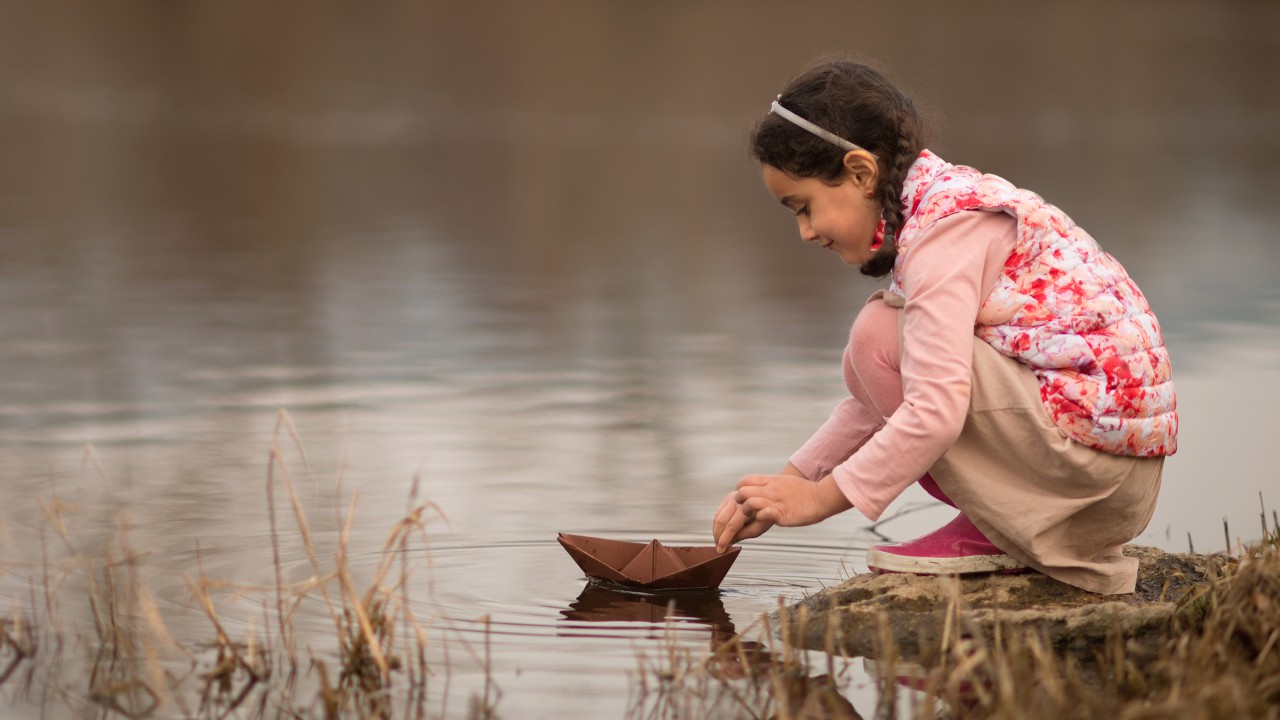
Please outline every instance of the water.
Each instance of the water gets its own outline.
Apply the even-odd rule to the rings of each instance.
[[[237,583],[274,583],[265,489],[268,453],[281,408],[296,425],[306,456],[286,438],[281,451],[326,553],[355,494],[351,549],[355,571],[369,574],[414,485],[449,518],[429,520],[431,569],[415,575],[415,611],[438,619],[457,676],[447,713],[462,714],[478,680],[485,616],[500,714],[513,717],[622,716],[641,654],[666,642],[650,602],[585,595],[582,575],[553,540],[558,531],[677,543],[708,542],[711,513],[739,475],[778,469],[843,393],[838,364],[849,321],[874,284],[797,240],[789,218],[768,199],[743,148],[744,131],[795,68],[820,51],[850,46],[884,63],[927,106],[942,157],[999,173],[1059,204],[1127,265],[1159,312],[1173,355],[1183,421],[1180,452],[1167,464],[1161,503],[1141,542],[1174,550],[1223,548],[1223,518],[1235,537],[1257,537],[1259,498],[1280,505],[1268,449],[1280,396],[1278,173],[1275,8],[1221,4],[1045,4],[1001,18],[999,3],[975,7],[719,4],[684,7],[517,3],[354,6],[321,2],[310,13],[269,16],[239,4],[0,4],[0,402],[2,601],[23,604],[22,565],[40,560],[41,506],[55,491],[79,506],[68,517],[87,545],[114,532],[122,513],[166,620],[179,637],[209,639],[208,621],[192,609],[182,574],[193,575],[197,541],[207,575]],[[747,545],[719,595],[680,609],[679,642],[698,648],[755,625],[757,615],[858,571],[875,536],[853,512],[811,528],[777,531]],[[913,489],[894,505],[880,535],[899,540],[932,529],[948,515]],[[301,581],[312,572],[279,501],[286,576]],[[866,714],[875,704],[868,678],[852,673],[844,692]],[[241,598],[224,613],[231,628],[250,629],[262,613]],[[63,611],[83,630],[89,617],[69,595]],[[322,628],[324,611],[304,607],[299,623]],[[631,607],[637,619],[611,617],[613,606]]]

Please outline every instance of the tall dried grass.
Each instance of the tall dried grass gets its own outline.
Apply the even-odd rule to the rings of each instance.
[[[762,616],[757,624],[729,638],[715,638],[710,652],[702,657],[674,637],[669,619],[667,638],[658,654],[637,653],[640,665],[626,717],[630,720],[700,720],[708,718],[773,718],[780,720],[798,720],[802,718],[856,719],[861,717],[839,690],[849,658],[841,656],[832,642],[824,654],[800,649],[788,640],[787,606],[780,602],[777,638],[768,615]],[[776,652],[767,649],[771,643],[777,646]]]
[[[1262,540],[1247,549],[1236,544],[1234,553],[1209,557],[1209,583],[1181,599],[1168,636],[1156,660],[1139,665],[1117,631],[1092,660],[1058,653],[1042,635],[998,627],[993,636],[967,627],[966,611],[958,592],[950,599],[934,665],[924,667],[902,659],[884,624],[876,657],[865,662],[878,687],[876,706],[865,710],[877,718],[990,718],[995,720],[1116,718],[1123,720],[1250,718],[1280,719],[1280,522],[1268,527],[1264,511]],[[725,656],[742,652],[740,638],[701,658],[673,644],[667,655],[647,660],[628,718],[650,720],[719,717],[797,719],[863,717],[838,694],[847,677],[839,652],[838,623],[829,623],[825,654],[792,650],[786,633],[771,635],[766,623],[753,657],[741,656],[742,673],[727,675],[722,671]],[[773,653],[761,650],[765,642],[781,648]],[[783,615],[779,628],[792,626]]]
[[[414,613],[413,577],[429,559],[428,521],[448,521],[432,502],[419,500],[417,480],[410,491],[405,514],[386,535],[370,578],[361,581],[351,562],[351,536],[357,498],[336,516],[337,537],[324,539],[336,549],[328,559],[322,554],[287,467],[280,439],[291,438],[306,464],[300,441],[287,414],[280,412],[270,447],[265,488],[275,581],[271,587],[246,587],[207,577],[199,546],[192,574],[183,576],[192,604],[207,619],[213,640],[184,645],[175,640],[140,569],[139,555],[131,545],[127,513],[119,513],[113,534],[85,540],[74,530],[76,506],[60,498],[55,487],[41,504],[41,565],[3,567],[8,574],[25,574],[31,596],[11,609],[8,620],[0,624],[0,693],[50,709],[60,703],[76,716],[140,718],[163,716],[265,720],[276,718],[423,718],[448,712],[448,670],[428,663],[431,623]],[[284,534],[276,515],[277,493],[282,493],[292,514],[292,530],[305,552],[313,576],[301,582],[286,583],[280,547]],[[328,638],[301,638],[295,623],[301,605],[319,602],[333,629]],[[495,718],[498,693],[486,663],[484,691],[469,703],[469,718]],[[239,637],[228,631],[223,615],[232,600],[246,600],[256,609]],[[87,637],[69,625],[62,605],[87,602],[94,627]],[[84,462],[106,476],[94,452],[89,448]],[[68,650],[84,653],[81,658],[68,657]]]
[[[270,445],[265,488],[275,581],[265,588],[230,584],[207,576],[200,548],[185,583],[192,605],[206,619],[212,640],[185,644],[175,639],[147,582],[126,513],[116,515],[113,531],[86,538],[76,532],[77,507],[52,490],[40,503],[39,564],[3,566],[0,571],[24,577],[28,591],[0,620],[0,694],[50,709],[59,703],[76,716],[139,718],[166,716],[260,720],[283,718],[425,718],[447,714],[451,665],[428,661],[433,621],[415,615],[414,589],[430,586],[428,522],[448,522],[438,507],[420,499],[415,481],[404,511],[378,549],[379,562],[366,579],[353,568],[351,547],[357,497],[335,512],[335,537],[318,538],[300,501],[279,440],[289,437],[307,465],[295,428],[282,412]],[[1280,718],[1280,524],[1262,512],[1262,542],[1212,558],[1209,583],[1182,599],[1167,643],[1157,659],[1140,666],[1117,633],[1091,662],[1058,654],[1044,638],[1025,632],[970,633],[959,593],[949,601],[935,665],[920,668],[902,660],[885,624],[876,659],[868,663],[877,684],[877,705],[867,710],[876,718],[1119,718],[1123,720],[1242,718]],[[861,718],[843,694],[853,659],[840,655],[839,623],[829,624],[825,653],[796,649],[786,606],[780,606],[776,624],[765,617],[742,633],[714,637],[708,653],[694,652],[671,625],[659,651],[637,651],[638,669],[626,715],[634,720],[676,720],[710,718]],[[465,711],[470,718],[495,718],[500,694],[491,674],[488,623],[479,655],[484,668],[484,689],[470,697]],[[300,635],[296,617],[305,602],[322,607],[330,628],[321,644]],[[281,546],[286,537],[300,543],[312,575],[303,581],[286,583]],[[236,636],[224,619],[230,599],[247,599],[256,610]],[[78,628],[66,606],[87,605],[91,628]],[[277,516],[277,495],[293,521],[287,532]],[[106,475],[94,451],[88,450],[84,464]],[[427,564],[425,584],[412,581]]]

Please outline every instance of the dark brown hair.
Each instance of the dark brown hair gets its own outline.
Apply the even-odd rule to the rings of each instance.
[[[783,107],[827,130],[858,145],[875,155],[880,168],[877,191],[885,221],[884,244],[861,268],[861,273],[880,278],[892,269],[897,253],[895,237],[904,221],[900,197],[907,170],[925,146],[924,125],[912,101],[881,73],[852,59],[838,58],[819,61],[803,70],[787,84],[778,101]],[[799,178],[813,177],[835,185],[845,176],[843,160],[846,151],[771,112],[762,118],[750,135],[751,155],[757,160]]]

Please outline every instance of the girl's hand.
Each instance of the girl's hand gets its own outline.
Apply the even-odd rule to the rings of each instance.
[[[750,518],[744,512],[743,506],[735,499],[739,492],[735,490],[727,494],[713,519],[713,535],[718,552],[726,552],[731,545],[741,540],[759,537],[775,524],[758,518]]]
[[[748,520],[748,525],[765,523],[787,526],[800,526],[813,524],[852,507],[831,476],[827,476],[817,483],[787,475],[754,475],[745,477],[739,482],[737,492],[731,495],[739,510]]]
[[[748,517],[737,498],[738,493],[736,490],[727,495],[713,518],[713,536],[719,552],[725,552],[735,542],[760,536],[772,527],[774,523],[759,519]],[[787,463],[778,475],[795,477],[807,481],[806,476],[791,463]]]

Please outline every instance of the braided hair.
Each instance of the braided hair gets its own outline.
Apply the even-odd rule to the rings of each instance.
[[[868,150],[876,156],[880,169],[876,192],[880,202],[885,225],[883,245],[860,267],[863,274],[881,278],[892,269],[897,253],[895,238],[905,220],[900,196],[907,171],[925,146],[924,125],[912,101],[881,73],[861,63],[845,59],[824,60],[800,72],[787,85],[778,101],[786,108],[821,127]],[[843,160],[846,151],[818,137],[771,112],[760,121],[750,135],[750,153],[756,160],[799,178],[813,177],[833,185],[839,183],[845,175]]]

